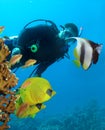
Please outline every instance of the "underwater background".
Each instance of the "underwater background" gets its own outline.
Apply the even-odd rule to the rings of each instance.
[[[76,24],[80,28],[82,25],[83,29],[82,37],[87,38],[95,42],[104,44],[101,52],[98,63],[96,65],[92,65],[89,70],[85,71],[81,68],[77,68],[72,62],[73,58],[73,48],[71,47],[69,51],[70,56],[70,60],[66,58],[57,62],[52,65],[43,73],[43,77],[47,79],[51,84],[53,88],[57,93],[50,101],[46,102],[47,106],[46,108],[36,115],[34,119],[30,118],[24,119],[18,119],[15,115],[11,115],[11,120],[9,123],[11,127],[10,130],[30,130],[89,130],[105,130],[105,45],[104,47],[105,39],[105,0],[37,0],[39,1],[33,0],[0,0],[0,7],[1,11],[0,24],[5,26],[5,29],[2,35],[11,36],[18,35],[23,28],[25,24],[35,19],[39,19],[40,18],[52,20],[60,29],[59,25],[64,25],[65,23],[72,22]],[[25,81],[25,80],[33,69],[32,67],[25,69],[20,69],[15,73],[19,79],[18,87]]]

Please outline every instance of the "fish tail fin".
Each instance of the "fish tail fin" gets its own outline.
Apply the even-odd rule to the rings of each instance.
[[[93,55],[93,64],[96,64],[98,60],[99,55],[101,52],[102,48],[102,44],[98,45],[94,50]]]
[[[101,51],[103,46],[101,43],[100,45],[99,45],[94,49],[96,50],[99,55]]]

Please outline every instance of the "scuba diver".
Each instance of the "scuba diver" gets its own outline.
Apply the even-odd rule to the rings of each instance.
[[[37,62],[34,64],[37,65],[29,77],[33,76],[31,75],[41,77],[41,74],[52,64],[60,59],[62,59],[65,57],[69,58],[68,52],[70,45],[67,43],[71,42],[75,42],[74,38],[67,41],[66,39],[72,37],[79,37],[81,34],[81,30],[80,33],[76,25],[72,23],[68,23],[63,26],[61,25],[59,26],[63,29],[61,31],[57,28],[56,24],[49,20],[41,19],[36,19],[38,20],[34,20],[25,25],[22,31],[19,36],[14,37],[10,37],[10,39],[5,40],[5,42],[8,46],[11,51],[11,54],[12,56],[16,54],[22,54],[22,58],[19,63],[12,67],[12,69],[17,68],[25,64],[26,61],[30,59],[35,59]],[[32,27],[30,27],[31,24],[38,22],[44,22],[42,25],[42,23]]]

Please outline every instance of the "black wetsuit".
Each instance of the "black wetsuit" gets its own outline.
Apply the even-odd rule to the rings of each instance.
[[[61,40],[58,36],[59,30],[53,26],[51,25],[43,24],[31,28],[27,28],[22,31],[18,39],[17,46],[18,47],[19,47],[23,56],[21,60],[21,62],[22,66],[25,62],[26,61],[30,59],[34,59],[37,60],[37,66],[35,71],[34,74],[35,75],[41,76],[41,75],[47,68],[49,66],[60,58],[63,58],[66,52],[67,54],[68,50],[68,46],[62,38]],[[32,52],[30,48],[32,44],[38,44],[38,51],[34,53]]]

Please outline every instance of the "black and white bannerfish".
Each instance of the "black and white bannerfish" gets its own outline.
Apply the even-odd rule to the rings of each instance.
[[[92,63],[95,64],[98,62],[99,55],[101,51],[102,47],[102,44],[98,44],[93,42],[93,41],[83,38],[77,37],[70,37],[72,38],[76,40],[77,40],[77,44],[75,49],[74,50],[74,55],[76,59],[76,60],[73,61],[79,68],[81,64],[83,68],[85,70],[86,70],[90,67]]]

